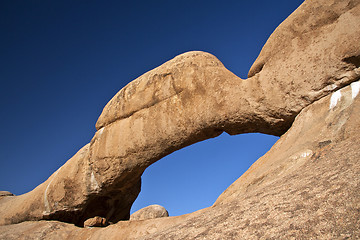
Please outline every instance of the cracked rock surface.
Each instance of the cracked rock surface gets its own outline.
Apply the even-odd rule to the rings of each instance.
[[[85,146],[45,182],[30,192],[19,196],[0,196],[0,238],[20,238],[32,233],[34,238],[55,238],[61,230],[61,236],[83,239],[111,238],[119,234],[128,239],[161,239],[165,237],[172,239],[267,238],[279,239],[300,238],[359,239],[359,163],[359,132],[360,46],[360,1],[344,0],[340,1],[307,0],[277,28],[268,40],[249,72],[249,79],[243,80],[227,70],[215,56],[202,52],[190,52],[180,55],[134,80],[117,93],[105,107],[96,124],[97,131],[90,143]],[[223,193],[212,207],[182,216],[138,221],[119,221],[129,219],[130,208],[140,191],[142,173],[148,166],[174,151],[194,143],[220,135],[223,131],[232,134],[258,132],[280,136],[280,140],[242,176]],[[65,222],[82,226],[85,220],[99,215],[116,224],[102,229],[81,229]]]

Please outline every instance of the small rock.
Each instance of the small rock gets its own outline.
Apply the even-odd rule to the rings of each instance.
[[[163,207],[159,205],[150,205],[150,206],[143,208],[137,211],[130,216],[130,220],[140,220],[151,219],[155,218],[168,217],[169,215],[167,210]]]
[[[13,196],[15,195],[7,191],[0,191],[0,199],[1,199],[8,196]]]
[[[109,225],[109,224],[106,219],[106,218],[101,217],[97,216],[95,216],[95,217],[87,219],[84,223],[84,227],[104,227]]]
[[[12,192],[4,191],[0,191],[0,197],[9,196],[14,196],[14,194],[10,193]]]

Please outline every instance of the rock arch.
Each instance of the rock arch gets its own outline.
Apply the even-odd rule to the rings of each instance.
[[[191,145],[168,155],[147,168],[142,175],[142,182],[141,191],[131,208],[131,212],[133,212],[154,203],[159,204],[164,207],[169,211],[170,216],[179,216],[185,214],[191,213],[204,208],[210,207],[221,194],[237,179],[250,168],[253,163],[267,152],[275,143],[279,138],[274,136],[256,133],[243,134],[231,136],[225,133],[217,137],[210,139]]]
[[[97,131],[90,143],[85,146],[47,180],[32,191],[24,195],[2,198],[0,206],[0,225],[22,222],[27,220],[54,219],[81,225],[84,220],[97,215],[106,217],[113,222],[128,219],[131,205],[140,191],[140,176],[147,166],[176,150],[193,143],[217,136],[223,132],[234,134],[253,132],[281,135],[289,128],[300,111],[315,101],[359,79],[360,73],[356,59],[360,57],[360,50],[358,46],[360,39],[359,29],[348,25],[360,26],[359,1],[320,1],[306,1],[285,21],[272,34],[251,69],[247,80],[242,80],[226,69],[216,57],[208,53],[195,51],[182,54],[141,76],[119,91],[105,107],[96,125]]]

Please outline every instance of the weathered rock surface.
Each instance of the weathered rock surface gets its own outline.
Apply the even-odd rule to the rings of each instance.
[[[327,239],[360,238],[359,229],[359,154],[359,104],[360,52],[360,1],[307,0],[277,28],[270,37],[251,69],[247,80],[240,79],[226,69],[216,57],[204,52],[190,52],[181,55],[136,79],[120,91],[105,107],[96,125],[98,130],[92,140],[45,182],[26,195],[0,198],[0,225],[17,223],[21,224],[0,227],[0,238],[23,238],[32,229],[34,238],[44,236],[53,239],[60,230],[64,236],[82,239],[121,236],[130,239],[151,239],[174,238],[178,239],[261,238],[323,238]],[[112,222],[128,219],[131,205],[140,191],[141,175],[148,166],[171,152],[196,142],[219,135],[224,131],[230,134],[260,132],[282,136],[273,148],[222,194],[212,207],[188,215],[139,221],[120,222],[103,229],[80,229],[72,225],[56,222],[20,222],[32,220],[52,219],[74,223],[80,225],[87,219],[96,216],[105,217]]]
[[[0,199],[7,196],[14,196],[14,194],[10,193],[12,192],[4,191],[0,191]]]
[[[14,196],[14,194],[10,193],[12,192],[6,191],[0,191],[0,197],[9,196]]]
[[[101,217],[97,216],[95,216],[95,217],[87,219],[84,223],[84,227],[105,227],[109,225],[109,224],[106,219],[106,218]]]
[[[63,221],[74,222],[81,226],[86,219],[98,215],[96,209],[101,209],[101,201],[98,205],[97,208],[93,209],[94,213],[83,215],[84,199],[91,196],[91,175],[88,169],[88,155],[89,143],[80,150],[64,165],[51,175],[49,179],[30,192],[19,196],[0,199],[0,224],[16,223],[26,220],[53,219],[60,219]]]
[[[70,224],[52,221],[28,222],[6,226],[0,226],[0,239],[23,239],[29,236],[36,238],[43,236],[52,239],[68,238],[83,239],[118,239],[120,235],[122,239],[356,239],[360,238],[359,218],[360,180],[359,149],[360,139],[357,134],[360,129],[360,82],[356,82],[312,104],[300,112],[290,130],[282,136],[269,152],[255,162],[253,166],[221,195],[213,206],[187,215],[138,221],[122,221],[101,229],[82,229]]]
[[[130,215],[130,220],[142,220],[158,218],[167,217],[169,216],[168,212],[163,206],[157,205],[151,205],[137,211]]]

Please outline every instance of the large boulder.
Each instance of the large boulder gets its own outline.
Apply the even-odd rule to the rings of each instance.
[[[158,205],[154,204],[156,205],[151,205],[141,209],[137,211],[130,215],[130,220],[141,220],[152,219],[156,218],[167,217],[169,216],[168,211],[162,206]]]
[[[257,204],[252,194],[259,194],[270,203],[280,199],[288,206],[294,206],[284,198],[291,195],[290,188],[296,191],[303,187],[284,176],[292,176],[292,169],[298,169],[299,179],[311,176],[331,182],[306,168],[309,164],[315,168],[321,167],[313,163],[330,161],[347,156],[352,161],[351,155],[339,154],[342,144],[356,156],[357,150],[346,141],[356,141],[356,134],[351,130],[333,129],[332,121],[347,122],[356,129],[357,99],[353,94],[355,101],[342,110],[348,114],[349,119],[343,119],[337,109],[337,102],[348,102],[349,89],[338,90],[351,84],[351,91],[356,93],[359,79],[360,33],[360,1],[313,0],[305,2],[286,20],[272,34],[251,69],[247,80],[242,80],[226,69],[215,56],[202,52],[191,52],[180,55],[138,78],[119,91],[105,107],[96,124],[98,130],[92,140],[45,182],[29,193],[20,196],[0,198],[0,225],[17,223],[30,220],[51,219],[74,223],[81,226],[86,219],[96,216],[103,216],[111,222],[129,219],[130,208],[140,190],[142,173],[150,165],[170,153],[193,143],[217,136],[223,132],[234,134],[253,132],[282,135],[294,124],[293,128],[282,137],[283,144],[278,144],[263,158],[238,181],[239,186],[229,188],[213,207],[184,218],[171,218],[170,229],[181,221],[186,225],[187,218],[205,231],[204,236],[213,232],[210,227],[217,224],[220,212],[239,204],[238,199],[243,199],[244,204],[229,217],[231,223],[239,221],[245,229],[252,222],[247,216],[252,212],[265,216],[270,208],[285,209],[280,206]],[[264,195],[286,180],[288,190],[281,188],[284,195]],[[285,214],[277,216],[269,214],[273,220],[268,226],[274,225],[287,219]],[[322,152],[311,144],[332,148],[339,152]],[[315,118],[319,122],[325,117],[330,119],[327,125],[315,127]],[[295,232],[302,226],[310,227],[311,223],[302,225],[291,221],[296,228],[288,231]],[[324,101],[331,102],[330,107],[315,107]],[[305,130],[307,126],[314,126],[313,137]],[[296,124],[295,118],[304,123],[303,127],[294,128]],[[319,152],[320,160],[313,160],[315,152]],[[329,136],[326,140],[316,141],[321,136]],[[244,236],[252,236],[250,227],[249,234],[243,229]],[[297,134],[303,138],[289,140]],[[342,202],[343,197],[339,196],[334,199]],[[352,177],[357,171],[356,166],[352,170]],[[348,222],[355,224],[355,220],[350,217]],[[189,235],[200,234],[198,229]],[[252,199],[255,204],[248,203],[246,199]],[[169,226],[160,220],[155,220],[165,226]],[[206,222],[210,226],[206,228],[201,222]],[[307,115],[305,111],[310,111],[314,116]],[[325,167],[321,172],[332,171]],[[343,176],[341,183],[349,179]],[[345,207],[342,211],[347,212],[350,208]],[[258,211],[249,206],[258,206]],[[214,220],[205,220],[214,215]],[[310,189],[310,194],[318,194]],[[281,233],[279,228],[273,232]],[[356,190],[350,187],[346,191]],[[306,207],[304,211],[312,212]],[[312,111],[317,108],[320,112]]]

